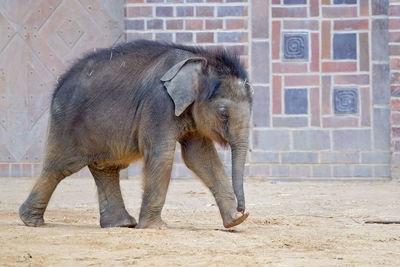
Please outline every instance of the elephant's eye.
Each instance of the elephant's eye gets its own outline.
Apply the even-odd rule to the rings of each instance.
[[[220,108],[219,107],[218,112],[220,116],[223,120],[228,120],[229,118],[229,114],[226,108]]]

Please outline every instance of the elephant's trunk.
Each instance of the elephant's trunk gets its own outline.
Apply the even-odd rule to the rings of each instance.
[[[234,191],[237,201],[237,210],[241,212],[245,212],[245,201],[243,185],[244,168],[245,166],[246,155],[248,147],[248,142],[246,138],[246,141],[239,144],[236,141],[235,144],[231,144],[232,158],[232,183]]]

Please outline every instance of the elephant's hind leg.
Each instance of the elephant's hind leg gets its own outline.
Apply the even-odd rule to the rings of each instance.
[[[42,171],[33,188],[29,196],[19,209],[19,216],[26,226],[32,226],[36,227],[44,224],[43,215],[47,207],[49,201],[54,191],[61,180],[70,175],[78,171],[85,166],[84,160],[79,157],[73,157],[67,160],[55,157],[51,159],[46,159]]]
[[[120,169],[116,167],[109,167],[105,169],[98,169],[94,166],[89,165],[89,168],[94,178],[97,187],[98,193],[99,206],[100,214],[100,224],[102,228],[109,227],[134,227],[137,225],[136,221],[126,210],[121,193],[120,185],[119,174]]]

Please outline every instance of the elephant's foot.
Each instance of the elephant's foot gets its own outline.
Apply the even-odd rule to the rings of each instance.
[[[224,227],[226,228],[230,228],[240,224],[241,223],[249,216],[249,212],[243,212],[235,211],[231,216],[231,218],[225,222],[224,220]]]
[[[100,221],[100,225],[102,228],[117,227],[125,227],[134,228],[137,224],[136,220],[124,209],[119,211],[121,212],[105,212],[101,214]]]
[[[159,219],[150,221],[146,221],[140,220],[139,223],[136,228],[139,229],[157,229],[161,230],[169,228],[168,227],[168,226],[161,218]]]
[[[44,225],[43,212],[27,207],[25,203],[19,208],[19,215],[21,219],[26,226],[34,227],[38,227]]]

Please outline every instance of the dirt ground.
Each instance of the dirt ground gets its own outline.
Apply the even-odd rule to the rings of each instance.
[[[400,182],[385,182],[281,183],[250,180],[246,182],[245,189],[250,217],[242,224],[230,230],[224,229],[217,208],[211,195],[198,180],[172,181],[162,216],[171,229],[163,230],[143,230],[119,228],[100,229],[95,185],[92,179],[70,178],[63,181],[57,189],[45,214],[46,225],[38,228],[25,227],[17,216],[17,209],[27,196],[34,179],[16,179],[0,178],[0,266],[88,266],[92,265],[117,266],[135,265],[144,266],[232,266],[236,265],[251,266],[374,266],[379,265],[400,266],[400,225],[364,224],[368,220],[400,220]],[[141,186],[138,180],[123,180],[121,184],[127,209],[137,219],[139,211],[141,198]]]

